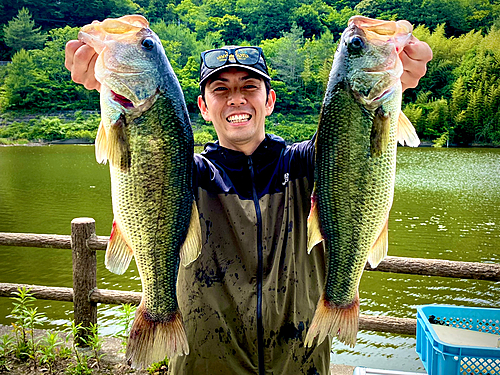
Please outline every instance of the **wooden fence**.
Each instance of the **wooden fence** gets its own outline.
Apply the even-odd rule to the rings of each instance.
[[[20,284],[0,283],[0,297],[10,297],[21,287],[31,288],[32,295],[38,299],[74,302],[74,322],[88,328],[92,324],[97,324],[97,303],[116,304],[128,303],[139,305],[142,293],[97,289],[96,260],[96,250],[105,250],[107,245],[108,237],[96,236],[94,219],[88,218],[78,218],[71,221],[71,235],[58,235],[15,233],[0,233],[0,246],[14,246],[44,248],[72,249],[73,265],[73,288],[53,287]],[[368,265],[364,269],[372,271],[400,273],[495,281],[500,281],[500,265],[430,259],[408,258],[388,256],[375,270]],[[365,330],[415,335],[416,331],[416,319],[381,316],[360,315],[360,329]],[[78,339],[83,344],[82,338],[86,338],[85,333]]]

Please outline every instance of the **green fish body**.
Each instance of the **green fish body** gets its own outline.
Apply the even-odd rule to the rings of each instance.
[[[96,140],[96,157],[99,162],[109,161],[110,167],[114,221],[106,256],[106,265],[112,272],[123,274],[134,256],[140,276],[142,287],[142,301],[136,312],[127,347],[127,358],[134,368],[141,368],[177,354],[189,354],[189,349],[176,296],[177,275],[180,262],[186,265],[196,259],[201,248],[201,234],[198,215],[192,192],[193,154],[194,145],[192,132],[182,92],[157,36],[149,29],[147,21],[141,16],[126,16],[121,18],[95,22],[82,28],[80,39],[91,45],[100,53],[96,65],[96,77],[101,83],[101,122]]]
[[[354,347],[358,329],[359,307],[358,287],[367,259],[374,267],[387,255],[387,223],[393,197],[395,175],[397,142],[405,140],[410,145],[417,146],[419,142],[412,126],[400,111],[402,90],[399,78],[403,70],[398,55],[411,36],[412,26],[405,21],[394,22],[374,20],[358,16],[351,19],[339,42],[322,108],[316,139],[315,181],[312,197],[312,207],[308,222],[308,252],[320,242],[324,242],[327,275],[324,290],[306,338],[306,345],[310,345],[317,336],[319,345],[328,335],[337,337],[342,342]]]

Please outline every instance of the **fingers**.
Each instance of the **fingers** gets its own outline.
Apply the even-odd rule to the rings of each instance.
[[[401,81],[404,91],[408,88],[413,88],[417,86],[419,81],[425,74],[427,70],[427,64],[433,57],[431,49],[427,43],[418,40],[417,38],[413,37],[409,44],[404,48],[400,55],[404,70],[401,77]]]
[[[71,72],[71,76],[74,82],[85,85],[83,86],[90,90],[95,89],[99,91],[100,89],[100,83],[95,78],[95,63],[98,55],[93,48],[77,40],[71,40],[66,44],[65,55],[65,67]]]

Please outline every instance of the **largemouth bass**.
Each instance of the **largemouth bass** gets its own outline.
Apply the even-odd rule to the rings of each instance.
[[[109,160],[114,220],[105,260],[107,269],[118,274],[124,273],[134,256],[142,282],[142,300],[137,310],[128,341],[126,357],[133,368],[141,368],[175,355],[189,354],[189,348],[176,295],[176,286],[179,263],[188,264],[196,259],[201,249],[201,233],[199,218],[192,191],[193,155],[194,145],[192,131],[182,91],[158,37],[150,29],[146,19],[138,14],[89,24],[80,29],[79,39],[94,48],[99,54],[96,62],[95,75],[101,86],[100,102],[102,119],[98,131],[95,148],[97,161],[103,163]]]
[[[395,174],[397,141],[418,147],[419,140],[412,125],[401,111],[402,89],[400,79],[403,67],[398,55],[411,38],[412,26],[406,21],[382,21],[356,16],[350,19],[348,26],[343,33],[335,55],[321,112],[316,141],[315,181],[312,196],[312,206],[308,221],[308,251],[322,241],[326,252],[326,282],[312,322],[306,337],[306,345],[310,347],[317,336],[319,345],[327,336],[336,337],[348,346],[354,346],[358,329],[359,307],[358,285],[367,260],[374,267],[386,256],[388,243],[387,236],[388,217],[393,198]]]

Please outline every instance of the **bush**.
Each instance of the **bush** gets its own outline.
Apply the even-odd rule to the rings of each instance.
[[[214,140],[213,136],[207,131],[202,131],[200,132],[195,132],[194,135],[194,141],[195,145],[204,145],[209,142],[213,142]]]

